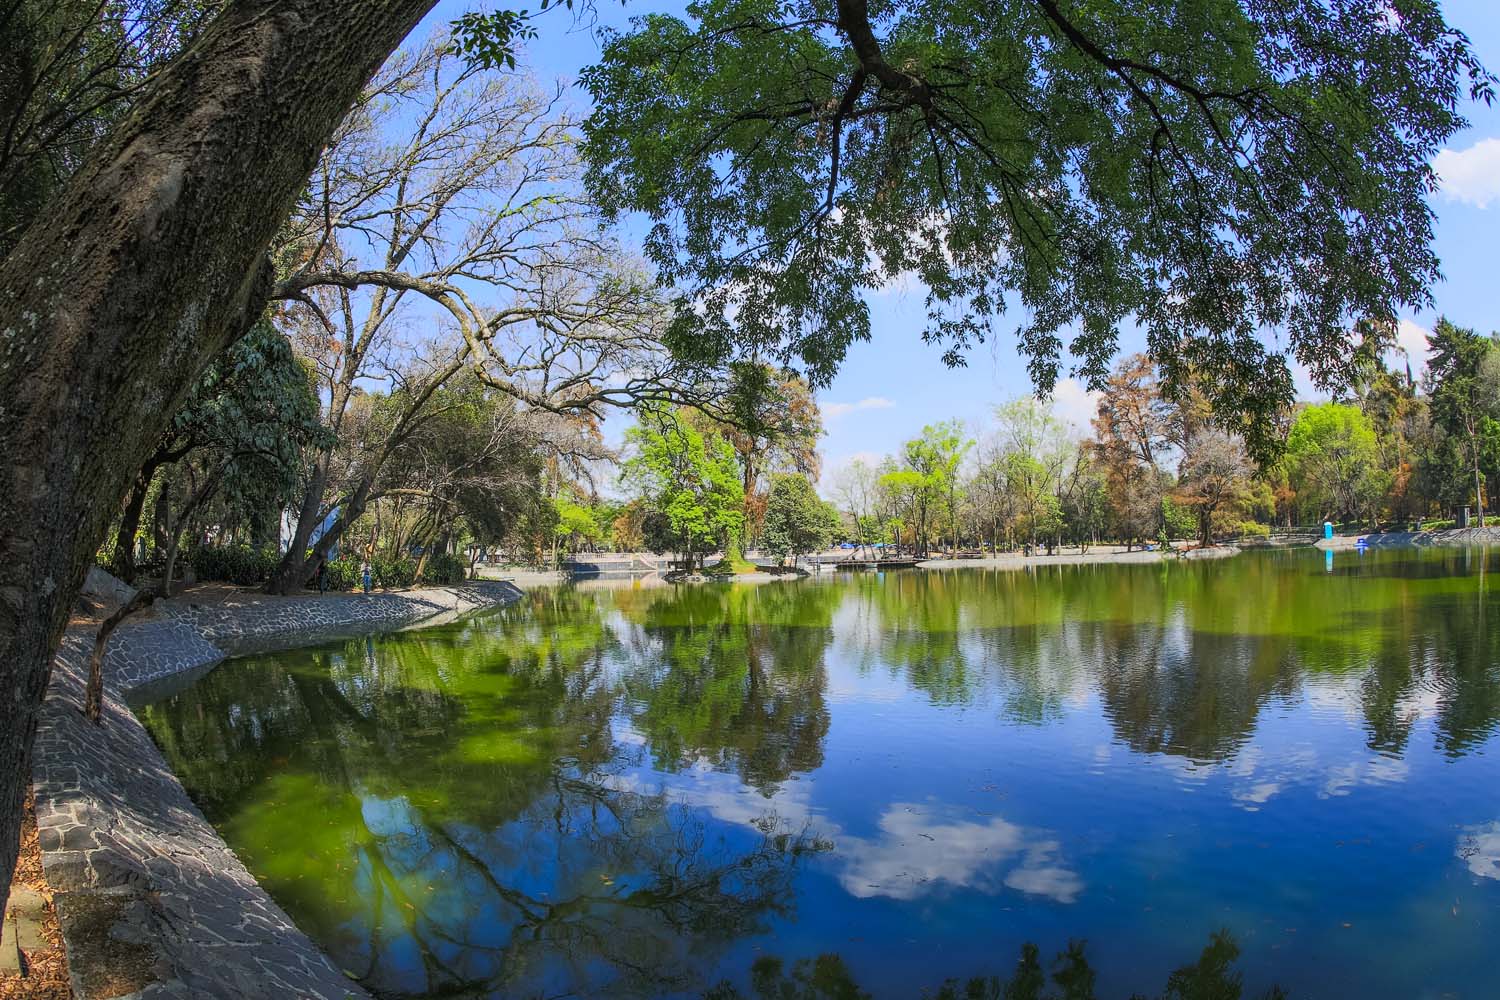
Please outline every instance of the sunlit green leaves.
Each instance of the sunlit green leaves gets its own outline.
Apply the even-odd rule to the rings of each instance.
[[[530,21],[530,13],[525,9],[518,11],[505,10],[493,12],[468,11],[452,22],[452,48],[472,66],[484,69],[516,69],[515,51],[519,45],[536,37],[536,28]],[[548,3],[544,1],[541,8],[546,9]]]

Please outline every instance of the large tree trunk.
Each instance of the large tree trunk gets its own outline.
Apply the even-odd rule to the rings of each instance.
[[[374,71],[431,7],[434,0],[369,0],[337,5],[321,0],[233,0],[192,47],[163,72],[0,265],[0,433],[9,459],[0,478],[0,908],[6,900],[16,858],[20,814],[34,732],[54,652],[87,568],[134,476],[206,364],[260,315],[275,277],[263,252],[288,213],[331,133]]]
[[[126,584],[134,584],[137,575],[136,538],[145,502],[148,496],[151,476],[155,470],[148,467],[142,469],[132,486],[122,514],[116,538],[116,545],[111,571]]]
[[[306,557],[312,532],[323,519],[322,503],[327,486],[329,457],[326,451],[315,464],[311,478],[305,490],[292,538],[267,586],[267,593],[285,595],[294,593],[306,583],[310,575],[310,566],[317,565]]]

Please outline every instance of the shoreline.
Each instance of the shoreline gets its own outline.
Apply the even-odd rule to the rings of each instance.
[[[1493,544],[1500,545],[1500,527],[1487,526],[1462,529],[1446,529],[1438,531],[1398,532],[1378,532],[1365,535],[1343,535],[1328,539],[1319,539],[1313,544],[1316,548],[1335,551],[1350,550],[1359,547],[1359,540],[1364,539],[1367,548],[1380,547],[1386,548],[1403,547],[1460,547],[1483,546]]]
[[[193,803],[130,706],[145,696],[160,697],[172,683],[189,683],[235,654],[305,646],[335,637],[435,625],[465,613],[515,602],[523,592],[510,582],[472,581],[458,585],[364,594],[276,597],[241,591],[193,594],[155,603],[151,616],[128,620],[112,634],[105,656],[102,725],[89,724],[80,711],[98,621],[75,617],[64,633],[41,710],[31,764],[42,869],[54,900],[76,1000],[98,997],[292,997],[337,1000],[368,997],[366,991],[341,971],[268,895]]]
[[[1147,551],[1138,548],[1128,552],[1119,547],[1105,547],[1101,546],[1088,552],[1060,552],[1054,555],[1039,555],[1024,556],[1016,552],[980,558],[935,558],[918,561],[916,568],[921,570],[978,569],[1018,569],[1039,566],[1104,564],[1153,563],[1169,558],[1169,553],[1162,551]]]

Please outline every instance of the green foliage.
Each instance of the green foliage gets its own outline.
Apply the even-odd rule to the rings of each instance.
[[[541,488],[542,464],[535,426],[514,418],[516,403],[512,397],[489,386],[470,373],[462,373],[433,393],[417,429],[396,449],[381,470],[380,489],[407,489],[420,498],[408,503],[424,511],[426,532],[416,542],[425,546],[451,534],[488,546],[507,544],[519,548],[550,548],[557,512]],[[374,408],[377,421],[416,407],[405,390],[400,390]]]
[[[1019,527],[1034,547],[1040,538],[1053,536],[1060,529],[1062,515],[1057,493],[1063,470],[1073,452],[1064,424],[1053,414],[1049,404],[1032,396],[1021,396],[995,409],[1004,450],[998,460],[998,474],[1020,509]]]
[[[781,474],[774,477],[766,509],[762,540],[763,548],[782,558],[825,550],[832,544],[839,522],[838,513],[821,500],[806,477],[798,474]]]
[[[423,582],[435,584],[451,584],[461,582],[467,578],[468,565],[462,558],[448,553],[435,553],[428,557],[423,569]]]
[[[415,580],[416,564],[412,559],[402,556],[395,557],[378,556],[371,561],[371,568],[374,586],[385,588],[409,588]]]
[[[346,555],[331,561],[327,564],[326,583],[330,590],[351,591],[362,588],[362,562],[355,557]]]
[[[1190,508],[1169,497],[1163,497],[1161,501],[1161,511],[1164,534],[1167,539],[1176,540],[1192,538],[1198,529],[1198,523],[1194,513]]]
[[[556,534],[563,538],[592,542],[602,538],[603,532],[593,511],[579,503],[572,496],[560,494],[553,499],[553,505],[557,514]]]
[[[607,37],[602,61],[582,75],[595,105],[584,132],[592,193],[610,216],[642,212],[655,222],[645,246],[664,286],[680,289],[670,340],[684,355],[707,360],[772,349],[800,359],[815,386],[828,384],[851,343],[869,338],[868,290],[914,272],[930,290],[926,335],[953,365],[998,332],[1008,303],[1023,307],[1017,336],[1038,389],[1050,389],[1070,352],[1090,381],[1102,381],[1123,321],[1137,321],[1169,383],[1182,386],[1195,371],[1216,411],[1247,416],[1246,437],[1258,454],[1274,447],[1274,414],[1293,398],[1286,357],[1258,339],[1264,327],[1290,331],[1290,349],[1323,380],[1342,381],[1353,372],[1351,319],[1428,303],[1439,264],[1432,250],[1431,157],[1466,124],[1457,107],[1464,95],[1489,103],[1494,83],[1463,34],[1446,25],[1438,0],[1409,0],[1393,18],[1383,0],[1296,4],[1211,0],[1142,5],[1139,0],[981,5],[894,3],[876,9],[768,4],[757,0],[704,0],[682,17],[654,13]]]
[[[882,466],[878,486],[894,503],[902,528],[910,528],[910,540],[915,547],[925,551],[930,542],[941,535],[940,517],[946,512],[948,527],[953,529],[961,488],[958,473],[960,464],[975,442],[966,436],[962,422],[955,420],[924,426],[921,435],[904,443],[897,463],[890,462]]]
[[[280,556],[272,549],[258,550],[248,546],[203,546],[190,553],[190,562],[199,580],[231,583],[240,586],[253,586],[267,582],[279,562]],[[362,561],[352,556],[344,556],[328,562],[326,572],[326,583],[329,590],[349,591],[361,587]],[[436,556],[429,560],[426,579],[435,583],[459,582],[466,574],[466,567],[461,560],[450,556]],[[409,584],[415,568],[411,561],[404,561],[406,584],[385,582],[380,572],[383,564],[392,579],[401,579],[400,567],[391,572],[391,564],[378,560],[374,563],[377,586],[403,586]]]
[[[263,583],[270,578],[280,558],[275,549],[257,549],[243,545],[231,546],[201,546],[191,551],[189,560],[194,572],[199,580],[225,582],[241,586],[249,586]]]
[[[744,493],[735,452],[726,440],[714,432],[700,432],[673,410],[652,406],[639,410],[637,425],[626,432],[626,445],[632,456],[622,465],[622,481],[646,501],[641,530],[646,544],[653,552],[683,552],[691,557],[722,548],[741,533],[744,522]]]
[[[1450,502],[1478,502],[1474,491],[1500,473],[1500,346],[1494,337],[1483,338],[1470,329],[1460,328],[1441,318],[1429,338],[1428,380],[1430,385],[1430,410],[1432,422],[1445,436],[1423,455],[1428,474],[1442,497]]]
[[[1312,521],[1358,517],[1368,511],[1379,492],[1377,439],[1369,420],[1357,407],[1335,403],[1308,406],[1299,412],[1287,437],[1284,460],[1303,515],[1303,520]]]
[[[179,411],[174,416],[162,447],[163,451],[193,453],[206,468],[219,470],[223,503],[239,518],[292,501],[298,490],[303,448],[325,442],[330,434],[321,424],[319,406],[308,372],[284,335],[267,322],[260,322],[212,362]]]
[[[525,10],[518,11],[502,10],[492,12],[470,11],[451,22],[453,50],[472,65],[484,69],[516,69],[515,51],[519,44],[536,38],[536,28],[528,20],[529,12]],[[544,11],[548,6],[547,0],[542,0],[541,6]]]

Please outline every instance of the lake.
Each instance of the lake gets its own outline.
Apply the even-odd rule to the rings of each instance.
[[[1500,553],[1445,549],[1326,554],[1308,548],[1207,562],[887,573],[751,585],[536,590],[517,605],[447,625],[232,661],[140,714],[197,803],[255,876],[340,966],[382,997],[864,997],[979,997],[1232,997],[1491,998],[1500,996],[1500,611],[1489,587]]]

